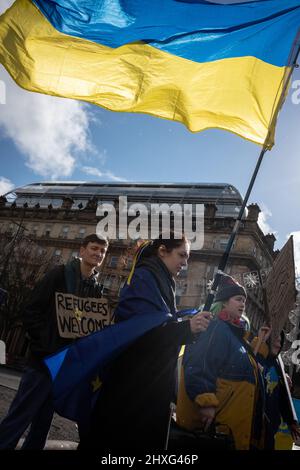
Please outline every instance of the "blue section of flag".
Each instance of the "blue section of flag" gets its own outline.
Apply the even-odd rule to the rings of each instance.
[[[287,65],[291,48],[300,25],[300,0],[261,0],[254,2],[221,5],[204,1],[172,0],[101,0],[96,2],[91,0],[32,0],[57,30],[66,34],[86,39],[114,48],[133,42],[142,41],[166,52],[197,62],[209,62],[221,59],[237,57],[254,56],[268,63],[279,66]]]
[[[53,396],[55,409],[60,415],[78,422],[83,422],[87,420],[98,393],[97,381],[102,380],[105,374],[105,369],[109,362],[119,354],[131,343],[148,331],[172,319],[171,314],[159,313],[153,314],[138,314],[127,320],[108,327],[103,330],[77,340],[67,348],[45,359],[44,362],[48,368],[53,380]]]
[[[188,316],[192,316],[200,312],[200,309],[198,308],[190,308],[192,309],[187,309],[177,312],[177,316],[180,317]]]
[[[52,378],[54,381],[62,365],[68,350],[69,349],[63,349],[63,350],[57,353],[53,356],[48,357],[50,358],[45,359],[45,362],[48,368]]]
[[[293,402],[296,413],[298,420],[299,424],[300,422],[300,399],[293,398]]]

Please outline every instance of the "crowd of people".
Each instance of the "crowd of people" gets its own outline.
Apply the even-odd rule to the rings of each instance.
[[[193,449],[202,444],[199,436],[209,432],[212,426],[230,437],[231,447],[239,450],[274,449],[274,438],[282,417],[290,427],[293,438],[298,439],[300,435],[298,425],[293,416],[287,391],[277,359],[282,345],[280,338],[272,336],[270,327],[261,328],[259,338],[250,343],[250,324],[245,313],[246,289],[228,275],[223,274],[210,312],[177,312],[175,278],[187,264],[190,253],[190,244],[185,235],[171,232],[170,236],[160,235],[157,239],[142,244],[137,250],[131,272],[121,292],[114,316],[116,323],[125,322],[140,314],[164,315],[165,321],[146,332],[110,361],[93,410],[88,428],[78,425],[80,441],[79,449],[168,449],[174,427],[178,430],[175,446],[181,447],[180,433],[193,436]],[[30,430],[23,444],[23,449],[43,449],[54,413],[50,376],[42,359],[77,339],[61,337],[57,323],[56,293],[67,293],[82,298],[98,298],[102,296],[102,288],[97,280],[98,272],[108,249],[108,241],[94,234],[85,238],[80,249],[80,258],[49,272],[33,291],[31,301],[24,309],[23,321],[30,339],[30,355],[28,369],[24,374],[18,391],[5,418],[0,425],[0,449],[14,449],[26,428],[30,425]],[[177,370],[179,353],[184,344],[185,349],[179,375]]]

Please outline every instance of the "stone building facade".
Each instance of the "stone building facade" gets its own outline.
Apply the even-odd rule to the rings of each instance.
[[[56,257],[58,262],[66,262],[78,254],[81,239],[94,232],[101,217],[96,214],[98,203],[112,204],[119,215],[119,196],[127,197],[128,207],[135,203],[141,203],[148,207],[152,204],[189,204],[193,212],[195,204],[204,204],[204,243],[202,248],[191,252],[188,268],[181,273],[177,281],[177,299],[179,308],[197,307],[205,301],[208,283],[212,280],[242,204],[242,199],[238,190],[229,184],[156,184],[110,183],[44,182],[25,186],[0,198],[0,239],[11,246],[17,233],[21,232],[29,239],[37,244],[41,252]],[[254,333],[264,321],[264,312],[261,288],[254,281],[259,271],[263,275],[270,270],[275,256],[274,247],[275,238],[273,234],[264,235],[257,223],[260,210],[257,204],[251,204],[248,208],[243,220],[232,250],[226,272],[234,277],[248,289],[247,312]],[[118,239],[111,242],[107,256],[101,270],[101,281],[104,285],[106,294],[113,303],[117,301],[119,293],[127,278],[133,258],[132,240]],[[4,333],[0,331],[0,338],[7,342],[8,352],[13,356],[24,356],[26,352],[26,341],[20,325],[16,325],[12,331]],[[4,256],[0,262],[0,276],[4,268],[3,263]],[[133,220],[132,215],[127,221]]]

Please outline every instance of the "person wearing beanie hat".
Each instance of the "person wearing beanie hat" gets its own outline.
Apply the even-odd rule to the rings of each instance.
[[[220,320],[227,321],[248,331],[250,330],[250,323],[245,314],[245,305],[247,296],[245,288],[241,285],[232,277],[226,274],[222,274],[216,295],[214,304],[212,306],[211,310]]]
[[[215,299],[215,302],[224,301],[236,295],[241,295],[245,297],[246,298],[247,296],[245,288],[241,285],[234,279],[231,276],[223,274],[220,281]]]
[[[178,425],[189,431],[200,429],[206,430],[215,422],[232,435],[236,450],[245,450],[261,448],[261,433],[264,409],[264,401],[263,378],[250,345],[246,339],[248,335],[249,325],[244,313],[246,298],[246,290],[231,276],[223,275],[216,296],[216,300],[211,309],[216,318],[210,323],[206,331],[200,335],[194,343],[186,346],[183,361],[176,412]]]

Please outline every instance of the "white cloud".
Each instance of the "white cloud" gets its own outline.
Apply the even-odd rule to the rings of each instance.
[[[296,272],[299,277],[300,275],[300,231],[297,231],[290,233],[287,238],[288,238],[292,235],[293,236],[294,246],[294,253]]]
[[[97,168],[88,166],[83,166],[82,168],[81,166],[81,171],[89,175],[93,176],[97,178],[108,178],[109,180],[116,181],[127,181],[125,178],[119,177],[113,174],[112,172],[108,171],[102,171]]]
[[[1,0],[0,10],[0,14],[1,14],[9,7],[13,4],[15,0]]]
[[[75,169],[91,157],[105,164],[106,152],[96,152],[89,138],[89,127],[94,118],[88,110],[88,105],[78,101],[65,99],[29,92],[22,89],[15,84],[4,68],[0,64],[0,80],[4,83],[6,104],[0,107],[0,135],[10,138],[18,149],[25,157],[25,163],[33,172],[45,178],[57,179],[71,176]],[[1,0],[0,15],[12,4],[14,0]]]
[[[258,220],[258,224],[261,229],[265,235],[269,233],[276,233],[271,227],[268,220],[269,219],[272,217],[272,214],[270,210],[263,204],[261,204],[261,211],[259,214]]]
[[[90,124],[96,120],[87,104],[78,101],[54,97],[26,91],[16,85],[4,68],[0,64],[0,81],[4,84],[5,100],[6,104],[1,104],[0,111],[0,135],[11,139],[19,151],[25,158],[25,164],[35,173],[45,178],[58,179],[71,176],[75,169],[81,168],[84,163],[98,161],[102,166],[106,164],[107,156],[105,149],[96,150],[90,141]],[[115,181],[127,181],[108,170],[100,170],[92,166],[81,169],[87,174]],[[10,0],[1,1],[0,14],[14,2]]]
[[[5,136],[10,138],[21,153],[25,155],[27,166],[37,174],[44,177],[57,178],[71,175],[75,168],[76,160],[82,152],[87,153],[93,150],[89,138],[89,129],[90,117],[85,104],[72,100],[58,98],[25,91],[16,85],[2,68],[1,76],[6,86],[6,104],[0,107],[6,109],[0,115],[0,128]]]
[[[55,179],[71,176],[75,169],[80,167],[84,161],[97,161],[104,165],[107,159],[107,153],[105,149],[96,151],[90,140],[89,125],[96,120],[89,110],[87,105],[78,101],[54,97],[25,91],[15,84],[4,69],[0,69],[0,79],[4,81],[6,92],[6,104],[1,106],[0,120],[0,135],[10,138],[18,149],[25,157],[25,164],[36,174],[46,178]],[[84,173],[117,181],[126,181],[107,170],[102,171],[87,166],[92,169]]]
[[[10,190],[14,188],[14,184],[8,179],[4,177],[0,176],[0,195],[2,195],[10,191]]]

